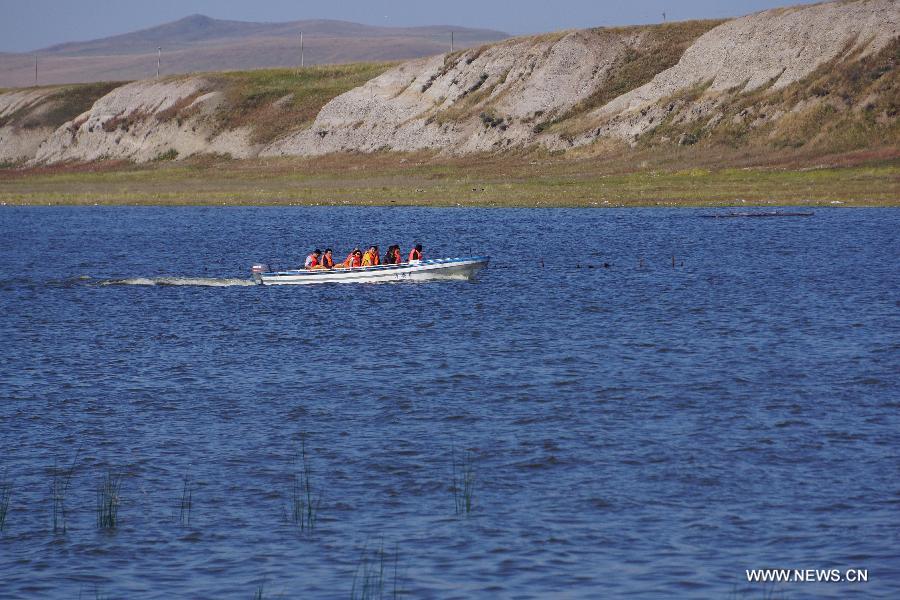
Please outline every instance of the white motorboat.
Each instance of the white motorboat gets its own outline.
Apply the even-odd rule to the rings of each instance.
[[[252,267],[252,278],[259,285],[298,285],[322,283],[367,283],[405,281],[421,281],[441,279],[471,279],[488,264],[490,257],[484,256],[448,258],[412,261],[395,265],[386,265],[346,268],[322,269],[304,269],[281,271],[271,271],[267,265],[258,264]]]

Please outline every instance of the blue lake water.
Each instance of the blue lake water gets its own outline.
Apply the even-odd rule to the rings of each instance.
[[[387,557],[383,597],[429,598],[766,598],[898,598],[900,588],[900,210],[826,209],[806,218],[703,219],[704,210],[581,210],[278,208],[4,208],[0,210],[0,479],[12,491],[0,548],[0,598],[251,598],[261,590],[266,598],[349,598],[382,547]],[[409,244],[421,240],[429,257],[489,253],[493,262],[477,281],[267,288],[245,285],[253,262],[295,267],[313,247],[333,246],[341,259],[354,243]],[[868,569],[868,583],[747,584],[746,568]],[[315,529],[301,531],[291,518],[291,499],[303,437],[318,511]],[[96,488],[108,471],[121,476],[116,530],[97,529]],[[65,506],[66,532],[52,530],[51,481],[74,463]],[[473,511],[457,517],[453,481],[468,460],[474,477]],[[181,508],[185,477],[191,482],[189,524]]]

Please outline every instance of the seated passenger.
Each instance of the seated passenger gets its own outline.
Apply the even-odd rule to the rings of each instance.
[[[408,260],[409,262],[418,261],[422,260],[423,256],[422,250],[423,248],[421,244],[416,244],[409,254]]]
[[[379,264],[377,250],[377,246],[371,246],[363,255],[361,265],[363,267],[374,266]]]
[[[318,266],[320,263],[321,250],[317,249],[307,256],[304,264],[304,268],[308,269],[312,269]]]
[[[399,246],[395,245],[391,245],[388,249],[386,253],[384,259],[382,263],[390,265],[399,264],[402,262]]]
[[[334,269],[334,261],[332,255],[332,248],[327,248],[321,258],[320,268],[327,269]]]
[[[345,268],[353,268],[361,266],[362,258],[362,253],[358,247],[353,249],[347,257],[345,261],[338,266]]]

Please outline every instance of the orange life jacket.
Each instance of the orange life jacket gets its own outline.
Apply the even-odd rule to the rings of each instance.
[[[367,250],[362,257],[362,261],[361,266],[372,266],[376,264],[375,259],[373,259],[373,253]]]
[[[422,254],[418,249],[414,248],[410,251],[409,256],[409,261],[417,260],[421,260],[422,258]]]
[[[315,255],[310,255],[308,258],[308,264],[305,264],[306,268],[312,268],[316,267],[319,263]]]
[[[334,263],[333,258],[327,255],[323,255],[322,258],[322,265],[326,268],[330,269],[334,267]]]
[[[357,267],[361,266],[361,258],[352,251],[348,256],[344,263],[345,267]]]
[[[402,255],[399,249],[400,248],[395,248],[393,252],[393,264],[400,264],[402,261]]]

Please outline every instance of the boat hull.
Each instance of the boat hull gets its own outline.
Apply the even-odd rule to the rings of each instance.
[[[397,265],[381,265],[381,266],[323,270],[293,270],[287,271],[254,273],[254,280],[261,285],[304,285],[324,283],[379,283],[403,281],[422,281],[446,279],[468,280],[472,278],[489,263],[489,257],[476,257],[452,258],[427,260]]]

